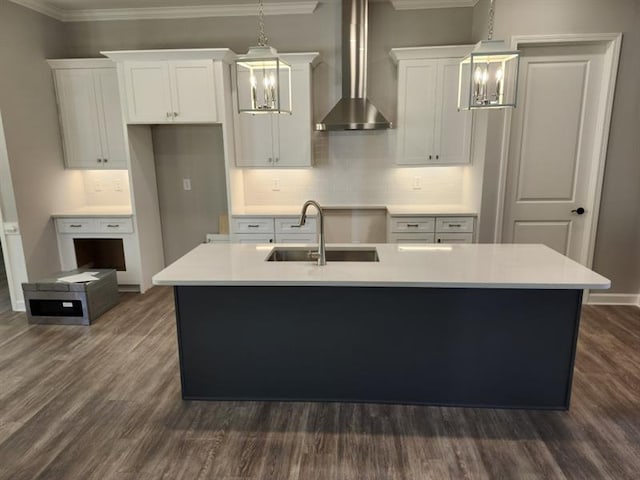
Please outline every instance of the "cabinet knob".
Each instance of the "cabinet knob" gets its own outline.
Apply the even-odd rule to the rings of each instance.
[[[273,158],[271,157],[269,157],[268,160],[269,163],[272,163],[273,162]]]
[[[431,155],[429,155],[429,160],[432,160],[433,156]]]
[[[439,155],[436,155],[436,160],[440,159],[439,158]]]
[[[108,161],[107,157],[106,159],[105,157],[103,160],[104,163],[107,163]]]
[[[174,118],[178,116],[180,114],[177,112],[173,112],[173,116]]]
[[[172,115],[171,112],[167,112],[166,114],[166,118],[171,118]]]
[[[275,163],[279,162],[279,157],[276,157],[275,159]]]
[[[100,158],[98,158],[97,161],[98,163],[102,163],[102,159]]]

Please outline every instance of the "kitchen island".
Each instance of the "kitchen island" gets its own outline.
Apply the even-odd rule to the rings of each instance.
[[[326,267],[302,259],[307,249],[298,247],[208,244],[199,246],[154,277],[154,284],[174,286],[183,399],[241,400],[347,401],[542,409],[568,409],[570,402],[572,374],[577,342],[583,289],[607,289],[609,280],[542,245],[328,245]]]

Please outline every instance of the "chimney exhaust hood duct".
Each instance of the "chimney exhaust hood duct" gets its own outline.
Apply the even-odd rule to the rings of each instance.
[[[391,124],[373,104],[366,98],[367,76],[368,20],[368,0],[342,0],[342,98],[327,115],[322,122],[316,125],[316,129],[320,131],[359,130],[375,130],[391,128]]]

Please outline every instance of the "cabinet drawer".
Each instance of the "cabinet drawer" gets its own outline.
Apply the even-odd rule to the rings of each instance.
[[[436,232],[448,232],[471,233],[474,231],[474,217],[439,217],[436,221]]]
[[[95,224],[94,219],[80,218],[60,218],[56,220],[57,231],[60,233],[88,233],[95,232],[96,228]]]
[[[233,243],[246,244],[269,244],[274,243],[274,236],[271,234],[236,234],[232,237]]]
[[[304,226],[298,227],[299,221],[299,217],[290,217],[286,218],[275,218],[275,232],[277,233],[303,234],[316,233],[317,229],[317,223],[316,218],[308,217]]]
[[[274,219],[267,217],[268,218],[260,217],[255,218],[249,217],[235,217],[233,220],[233,233],[249,233],[253,234],[274,233]]]
[[[98,227],[97,231],[100,233],[133,233],[133,223],[131,218],[102,218],[97,220]]]
[[[302,244],[317,244],[318,240],[316,233],[307,234],[281,233],[276,233],[276,243]]]
[[[435,235],[436,243],[440,243],[451,244],[456,243],[461,244],[469,244],[473,243],[473,233],[447,233],[441,234],[439,233]]]
[[[430,244],[435,242],[435,233],[429,233],[419,234],[411,233],[401,234],[395,233],[391,233],[388,239],[388,243],[406,244],[409,243],[426,243]]]
[[[435,231],[435,217],[391,217],[391,232],[402,233],[426,233],[430,233]]]

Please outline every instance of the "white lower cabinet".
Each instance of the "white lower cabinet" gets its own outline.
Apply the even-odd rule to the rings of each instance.
[[[453,244],[454,243],[465,244],[469,244],[474,243],[474,238],[472,233],[440,233],[435,235],[435,243]]]
[[[60,217],[55,220],[61,266],[63,270],[72,270],[86,265],[92,268],[116,268],[118,285],[140,285],[141,281],[140,263],[137,245],[137,241],[134,231],[132,218],[118,217]]]
[[[259,244],[270,243],[281,243],[300,244],[317,243],[317,225],[315,217],[308,217],[305,226],[298,227],[299,217],[260,217],[234,216],[231,223],[232,227],[232,242],[237,243]]]
[[[418,215],[414,216],[396,215],[389,215],[388,222],[387,242],[392,243],[475,243],[475,227],[476,219],[472,216],[460,216]]]

